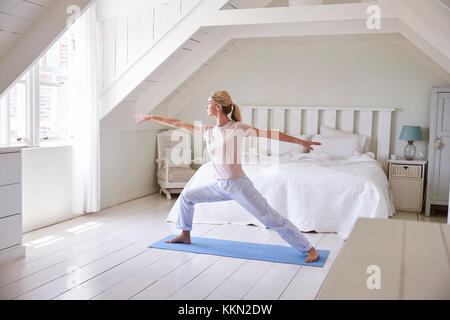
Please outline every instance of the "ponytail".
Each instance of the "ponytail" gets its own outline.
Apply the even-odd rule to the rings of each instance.
[[[242,120],[240,109],[238,105],[233,103],[232,105],[231,120],[233,120],[237,122],[241,122]]]

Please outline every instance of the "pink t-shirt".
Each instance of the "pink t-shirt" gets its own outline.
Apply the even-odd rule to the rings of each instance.
[[[202,125],[202,134],[206,141],[208,150],[214,170],[216,179],[233,179],[245,176],[243,169],[242,171],[241,161],[242,139],[250,134],[253,126],[240,122],[231,120],[223,126],[211,125]]]

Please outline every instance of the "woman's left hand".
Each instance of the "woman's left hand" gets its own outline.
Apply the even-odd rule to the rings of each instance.
[[[321,143],[319,142],[313,142],[302,140],[302,142],[300,144],[307,148],[311,150],[315,150],[310,146],[313,145],[321,145]]]

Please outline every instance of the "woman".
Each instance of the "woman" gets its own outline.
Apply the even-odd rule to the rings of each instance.
[[[251,180],[247,177],[242,169],[239,152],[237,146],[242,144],[233,142],[246,136],[262,136],[283,141],[300,144],[312,150],[311,145],[321,145],[317,142],[309,142],[285,134],[281,132],[272,132],[268,130],[260,130],[249,125],[241,122],[241,115],[238,105],[234,104],[229,94],[225,91],[215,91],[210,94],[206,108],[208,115],[216,118],[216,125],[212,126],[203,125],[197,126],[183,122],[177,119],[148,115],[144,116],[136,115],[140,123],[147,120],[153,120],[173,127],[185,129],[191,133],[202,134],[206,140],[216,179],[214,183],[204,186],[184,189],[180,195],[180,210],[176,226],[183,231],[180,235],[166,242],[175,243],[173,242],[191,243],[190,234],[193,218],[195,203],[235,200],[267,227],[276,231],[288,243],[302,253],[307,253],[306,262],[310,263],[315,261],[319,258],[319,254],[297,227],[290,221],[281,215],[269,205],[265,198],[256,190]],[[224,154],[227,159],[224,164]]]

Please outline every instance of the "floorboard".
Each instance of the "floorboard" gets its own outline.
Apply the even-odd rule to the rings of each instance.
[[[315,299],[344,242],[341,237],[333,233],[303,233],[316,248],[332,251],[323,268],[260,261],[148,248],[148,245],[168,235],[180,233],[175,224],[164,221],[177,198],[167,201],[157,193],[102,210],[98,213],[85,215],[24,234],[23,241],[26,246],[26,257],[11,262],[0,266],[0,299],[53,299],[57,300],[74,299],[173,299],[177,300],[208,299],[228,300],[233,299],[255,300],[276,299]],[[261,227],[237,225],[194,224],[192,236],[282,245],[288,245],[275,231]],[[419,215],[399,212],[394,219],[420,220]],[[440,217],[429,217],[427,221],[444,220]]]

